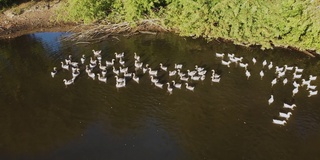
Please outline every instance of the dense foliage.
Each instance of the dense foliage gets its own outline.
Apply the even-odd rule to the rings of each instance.
[[[184,36],[204,37],[210,40],[217,38],[222,38],[233,41],[238,44],[251,45],[253,44],[262,45],[262,48],[271,48],[273,45],[278,46],[292,46],[304,50],[315,50],[320,53],[320,38],[318,38],[320,31],[320,2],[315,0],[284,0],[280,1],[270,0],[240,0],[236,1],[224,0],[64,0],[68,3],[60,11],[60,17],[68,21],[83,21],[87,23],[98,20],[105,19],[111,22],[116,23],[126,21],[134,24],[138,22],[142,19],[156,19],[160,20],[162,26],[176,31],[180,34]],[[1,2],[6,0],[0,0]]]

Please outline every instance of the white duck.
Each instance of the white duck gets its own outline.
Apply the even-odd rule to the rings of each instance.
[[[318,91],[318,90],[315,91],[309,90],[309,94],[308,97],[310,97],[316,95],[317,95]]]
[[[277,82],[277,78],[274,78],[271,83],[272,86],[276,84]]]
[[[295,72],[298,73],[298,72],[301,73],[303,72],[303,69],[301,69],[296,66],[295,67]]]
[[[153,83],[157,83],[159,80],[154,78],[153,76],[150,76],[152,84]]]
[[[274,102],[274,98],[272,94],[268,101],[268,103],[269,105],[273,103]]]
[[[269,70],[273,68],[273,62],[270,62],[270,65],[269,63],[268,68]]]
[[[85,55],[83,54],[80,60],[81,60],[81,63],[84,64],[85,62]]]
[[[96,56],[100,56],[101,54],[101,50],[96,50],[98,51],[92,50],[95,57]]]
[[[188,83],[185,83],[186,87],[186,89],[191,90],[189,91],[194,91],[194,88],[196,87],[191,86],[190,87]]]
[[[293,79],[300,79],[302,76],[302,74],[296,74],[296,72],[294,72],[293,75]]]
[[[314,90],[315,90],[317,86],[315,85],[309,85],[311,84],[307,85],[307,90],[311,90],[309,89]]]
[[[256,58],[253,57],[252,60],[253,64],[256,64],[257,61]]]
[[[151,68],[147,68],[149,69],[149,75],[153,76],[157,76],[158,71],[156,70],[152,70]]]
[[[178,83],[177,83],[173,80],[172,82],[174,87],[180,89],[181,89],[182,84]]]
[[[169,82],[165,83],[167,84],[167,90],[171,95],[172,93],[173,89],[174,88],[170,87],[170,83]]]
[[[163,89],[161,88],[163,88],[163,84],[159,83],[160,82],[155,82],[157,83],[154,83],[156,87]]]
[[[172,70],[174,71],[169,71],[169,76],[175,76],[177,72],[176,70]]]
[[[251,74],[247,69],[245,73],[247,78],[248,79],[249,79],[251,75]]]
[[[91,72],[87,73],[89,77],[93,79],[94,81],[95,79],[95,73]]]
[[[292,114],[291,112],[286,113],[280,112],[279,111],[279,116],[286,119],[287,121],[289,119]]]
[[[53,71],[51,73],[52,78],[54,78],[55,74],[56,76],[57,71],[56,67],[53,67]]]
[[[313,81],[317,79],[317,76],[309,75],[309,80]]]
[[[122,82],[117,82],[116,84],[116,88],[122,88],[126,86],[126,82],[124,81]]]
[[[160,63],[160,67],[163,71],[167,71],[167,67],[165,65],[164,67],[162,63]]]
[[[301,86],[308,85],[310,85],[311,81],[310,79],[308,80],[302,79],[302,83]]]
[[[260,74],[261,80],[264,76],[264,73],[262,69],[260,72]]]
[[[113,66],[114,64],[115,59],[110,60],[112,61],[106,61],[106,66],[108,67],[109,66]]]
[[[283,85],[286,85],[288,83],[288,79],[286,78],[284,78],[283,83]]]
[[[221,64],[224,65],[228,66],[229,68],[230,66],[231,61],[227,61],[221,60]]]
[[[285,125],[287,123],[286,120],[283,120],[273,119],[273,123],[276,124],[281,125]]]
[[[284,103],[283,106],[283,108],[287,108],[293,110],[295,106],[296,108],[296,105],[294,104],[290,105],[286,103]]]
[[[74,84],[74,79],[69,80],[63,79],[63,81],[66,87],[69,85]]]
[[[61,67],[66,70],[69,70],[69,65],[68,64],[64,64],[61,60]]]
[[[107,83],[107,77],[103,77],[99,75],[101,74],[97,73],[98,77],[98,80],[102,82]]]
[[[294,94],[297,94],[299,90],[299,88],[294,88],[292,92],[292,97],[296,95]]]
[[[267,65],[267,61],[265,59],[262,64],[263,66],[263,67]]]
[[[125,81],[125,78],[120,78],[117,76],[115,76],[116,80],[117,83],[121,83]]]
[[[183,65],[181,64],[175,64],[174,67],[176,69],[182,69]]]
[[[131,78],[137,83],[139,83],[139,77],[135,75],[137,74],[133,73],[132,72],[133,77]]]
[[[216,57],[223,58],[225,54],[223,53],[216,53]]]
[[[140,61],[140,56],[137,55],[135,51],[134,54],[134,59],[138,61]]]

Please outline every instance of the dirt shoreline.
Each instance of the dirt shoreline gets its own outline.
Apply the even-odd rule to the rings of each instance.
[[[66,32],[71,31],[76,32],[81,30],[81,28],[76,26],[80,24],[73,23],[69,23],[59,22],[55,20],[56,15],[55,11],[61,4],[61,2],[57,0],[53,1],[47,2],[42,1],[38,2],[29,2],[21,4],[18,6],[9,9],[1,13],[0,14],[0,39],[12,38],[26,34],[37,32]]]

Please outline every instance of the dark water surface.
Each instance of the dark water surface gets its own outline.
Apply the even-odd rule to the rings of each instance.
[[[284,85],[279,82],[271,89],[271,81],[275,77],[274,70],[265,69],[265,77],[261,80],[259,75],[263,60],[272,61],[274,65],[282,66],[286,64],[290,66],[296,65],[304,69],[303,78],[307,79],[309,74],[318,75],[320,70],[318,59],[313,59],[291,50],[279,49],[261,51],[257,48],[247,48],[217,41],[209,43],[203,40],[184,38],[169,34],[149,35],[139,35],[131,37],[118,37],[96,44],[60,42],[59,37],[64,33],[37,33],[19,37],[14,39],[0,41],[0,159],[147,159],[184,159],[267,159],[288,159],[293,160],[310,159],[320,160],[320,101],[318,96],[307,97],[308,93],[304,87],[300,88],[298,94],[292,99],[292,85]],[[129,80],[125,88],[116,89],[111,69],[108,70],[108,80],[107,84],[89,79],[82,65],[80,75],[72,86],[65,87],[62,80],[71,78],[71,72],[61,70],[61,62],[71,54],[74,61],[79,61],[82,54],[86,55],[86,64],[92,55],[92,49],[102,50],[103,64],[114,57],[114,52],[125,52],[125,60],[130,72],[134,71],[133,52],[141,56],[141,61],[150,64],[151,68],[158,69],[160,61],[172,71],[175,63],[182,63],[184,73],[188,69],[193,70],[195,65],[203,67],[208,71],[205,80],[191,83],[195,88],[195,92],[187,91],[183,85],[181,90],[175,89],[170,96],[165,89],[160,89],[151,84],[149,76],[140,73],[140,83]],[[215,56],[215,52],[234,53],[238,57],[244,57],[243,62],[248,62],[251,76],[247,81],[244,69],[231,63],[231,68],[221,65],[221,59]],[[290,112],[282,107],[284,102],[297,105],[285,127],[271,123],[273,118],[278,118],[279,111]],[[210,83],[211,69],[215,69],[221,76],[221,83]],[[160,82],[165,83],[170,79],[165,71],[160,71]],[[60,70],[54,79],[50,73],[55,65]],[[272,93],[276,100],[269,107],[268,100]],[[257,57],[257,64],[253,65],[251,59]],[[291,84],[292,74],[286,74]],[[320,80],[318,78],[313,84],[318,85]]]

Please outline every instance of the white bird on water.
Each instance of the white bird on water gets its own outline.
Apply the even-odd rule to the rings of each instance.
[[[283,85],[286,85],[288,81],[288,79],[286,78],[284,78],[283,83]]]
[[[216,53],[216,57],[223,58],[224,57],[224,53]]]
[[[254,65],[257,61],[256,58],[253,57],[252,60],[252,61]]]
[[[283,108],[287,108],[293,110],[295,106],[296,108],[296,105],[294,104],[290,105],[286,103],[284,103],[283,106]]]
[[[318,90],[315,91],[309,90],[309,94],[308,97],[310,97],[316,95],[317,95],[318,91]]]
[[[69,85],[74,84],[74,79],[70,79],[70,80],[63,79],[63,81],[66,87]]]
[[[269,63],[268,68],[269,70],[273,68],[273,63],[271,61],[270,64]]]
[[[279,116],[286,119],[287,121],[289,119],[292,114],[291,112],[286,113],[280,112],[279,111]]]
[[[272,85],[272,86],[276,84],[277,82],[277,78],[274,78],[271,83]]]
[[[137,74],[133,73],[132,72],[133,77],[131,78],[137,83],[139,83],[139,77],[135,75]]]
[[[167,71],[167,67],[165,65],[164,67],[162,63],[160,63],[160,67],[163,71]]]
[[[292,97],[296,95],[294,94],[297,94],[299,90],[297,89],[299,88],[294,88],[292,92]]]
[[[52,78],[54,78],[54,76],[55,76],[57,72],[56,67],[53,67],[53,71],[51,73]]]
[[[94,54],[94,56],[97,56],[95,57],[100,56],[101,52],[101,50],[96,50],[98,51],[92,50]]]
[[[265,67],[267,65],[267,61],[265,59],[262,64],[264,69],[264,65]]]
[[[268,103],[269,105],[273,103],[274,102],[274,98],[272,94],[268,101]]]
[[[182,84],[181,83],[177,83],[173,80],[172,82],[174,87],[180,89],[181,89]]]
[[[249,79],[251,75],[251,73],[247,70],[246,69],[246,73],[245,73],[247,77],[247,79]]]
[[[287,123],[286,120],[283,120],[273,119],[273,123],[276,124],[281,125],[285,125]]]
[[[172,94],[173,89],[174,88],[170,87],[170,83],[169,82],[165,83],[167,84],[167,92],[168,90],[169,94]]]
[[[98,80],[102,82],[107,83],[107,77],[103,77],[99,75],[101,74],[97,73],[98,77]]]
[[[260,74],[261,80],[264,76],[264,73],[262,69],[260,72]]]
[[[309,80],[313,81],[317,79],[317,76],[309,75]]]
[[[191,86],[190,87],[188,83],[185,83],[186,87],[186,89],[191,90],[189,91],[194,91],[194,88],[196,87]]]

